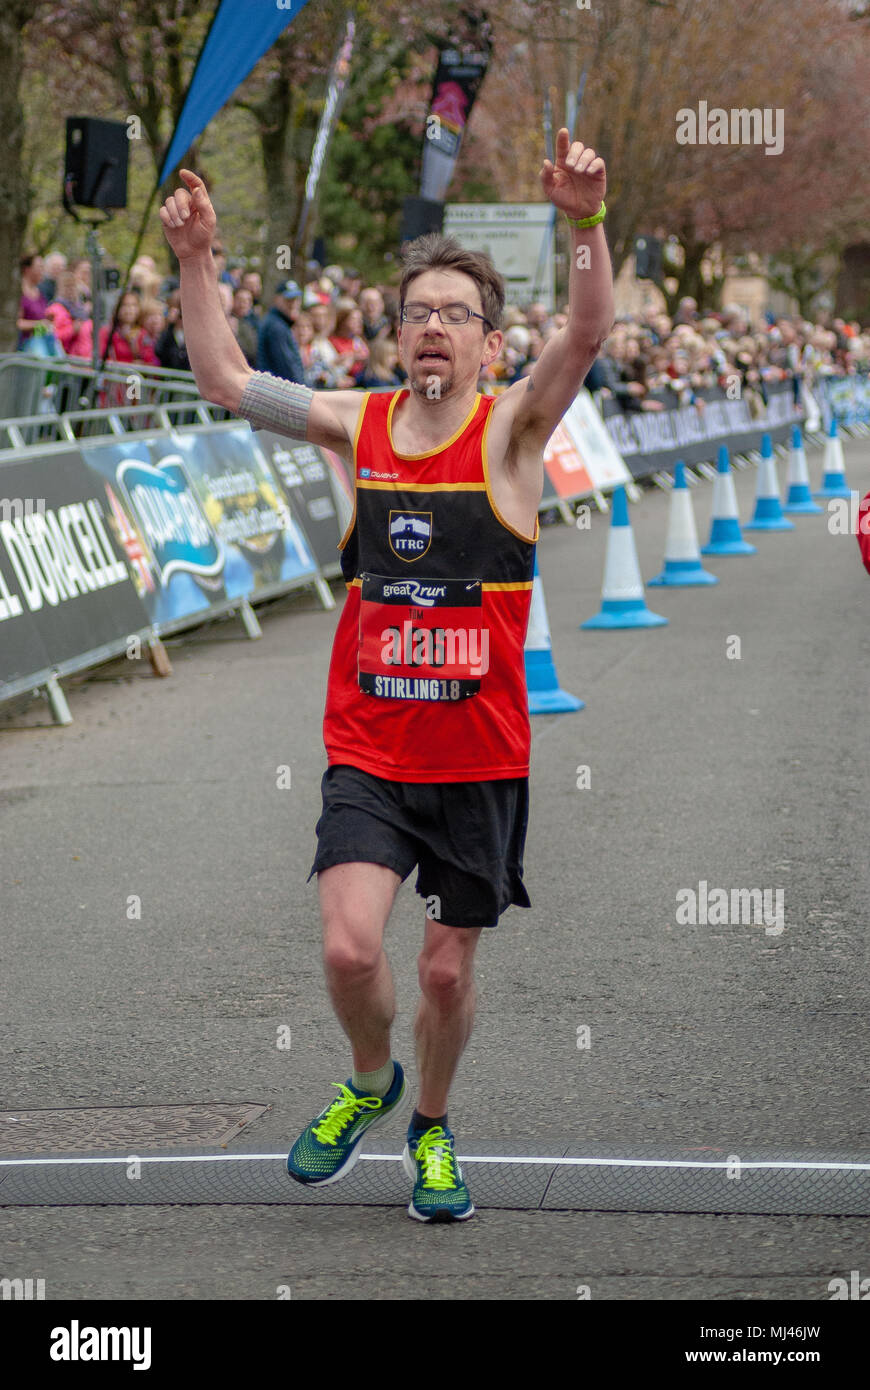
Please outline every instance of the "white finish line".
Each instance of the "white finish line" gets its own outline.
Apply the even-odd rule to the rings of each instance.
[[[784,1161],[743,1161],[736,1155],[730,1160],[717,1161],[662,1160],[618,1158],[479,1156],[457,1154],[457,1159],[464,1163],[485,1163],[558,1166],[591,1166],[718,1169],[738,1167],[742,1169],[870,1171],[870,1163],[851,1163]],[[124,1164],[134,1161],[141,1163],[184,1163],[264,1161],[280,1160],[286,1164],[287,1153],[269,1154],[238,1154],[222,1153],[211,1155],[143,1156],[132,1154],[122,1157],[47,1158],[0,1159],[0,1167]],[[363,1154],[359,1155],[359,1160],[401,1162],[401,1155]]]

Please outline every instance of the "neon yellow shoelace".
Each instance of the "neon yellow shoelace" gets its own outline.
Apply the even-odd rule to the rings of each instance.
[[[342,1129],[355,1120],[357,1110],[379,1108],[382,1104],[382,1099],[375,1097],[358,1097],[348,1087],[341,1083],[330,1083],[339,1088],[343,1094],[335,1099],[324,1117],[312,1132],[322,1143],[332,1144],[336,1143]]]
[[[415,1155],[416,1159],[422,1162],[424,1171],[423,1187],[441,1190],[449,1189],[455,1185],[453,1158],[444,1129],[437,1125],[425,1133],[418,1142]]]

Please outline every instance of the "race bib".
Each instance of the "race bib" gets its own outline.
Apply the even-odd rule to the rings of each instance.
[[[382,698],[436,702],[461,700],[477,694],[489,665],[488,630],[481,627],[482,584],[479,580],[398,578],[362,573],[361,577],[358,665],[358,680],[361,691]]]

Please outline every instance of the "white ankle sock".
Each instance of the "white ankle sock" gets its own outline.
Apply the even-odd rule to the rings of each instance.
[[[377,1096],[383,1098],[392,1086],[395,1075],[394,1061],[390,1059],[383,1067],[373,1072],[357,1072],[354,1068],[351,1079],[353,1086],[364,1094]]]

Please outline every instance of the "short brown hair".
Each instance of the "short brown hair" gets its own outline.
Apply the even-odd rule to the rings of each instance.
[[[466,250],[454,237],[434,232],[419,237],[407,245],[403,253],[404,269],[400,285],[400,316],[409,284],[414,278],[430,270],[449,269],[464,273],[474,280],[478,287],[484,316],[495,329],[500,329],[505,299],[505,282],[487,253]]]
[[[336,319],[334,331],[334,336],[341,337],[346,337],[345,329],[348,318],[354,313],[361,312],[356,304],[353,300],[343,299],[337,302],[334,307],[336,312]]]

